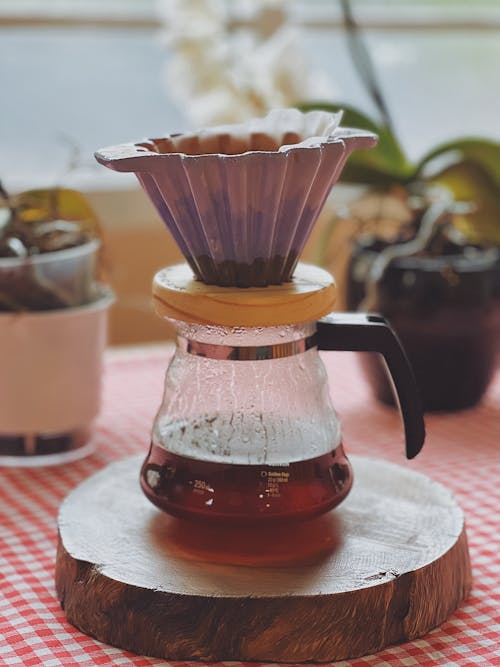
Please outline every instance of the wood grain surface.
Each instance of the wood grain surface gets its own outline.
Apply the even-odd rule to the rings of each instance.
[[[184,321],[210,325],[255,327],[266,326],[277,326],[317,320],[331,311],[335,302],[336,289],[333,277],[325,270],[313,265],[299,263],[290,282],[264,287],[239,288],[208,285],[195,279],[192,271],[186,263],[164,268],[155,275],[153,283],[153,303],[157,314],[161,316]]]
[[[466,596],[472,582],[463,515],[448,490],[424,476],[383,461],[352,457],[355,479],[353,490],[341,507],[318,519],[293,526],[280,525],[272,529],[218,529],[177,520],[159,512],[142,496],[138,481],[141,459],[134,457],[110,465],[72,491],[60,507],[56,583],[57,593],[69,622],[99,640],[141,654],[174,660],[249,660],[290,662],[339,660],[373,653],[389,645],[421,636],[447,619]]]

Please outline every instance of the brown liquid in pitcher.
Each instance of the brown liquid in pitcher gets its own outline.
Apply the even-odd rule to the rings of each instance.
[[[141,485],[145,494],[151,502],[169,514],[182,518],[223,523],[245,523],[299,520],[322,514],[339,504],[349,492],[352,482],[352,471],[341,444],[332,452],[311,459],[296,461],[284,466],[255,464],[247,465],[204,461],[174,454],[157,445],[152,445],[141,471]]]

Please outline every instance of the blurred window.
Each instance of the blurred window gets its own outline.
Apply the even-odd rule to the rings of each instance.
[[[161,40],[155,0],[0,0],[0,83],[2,94],[0,133],[0,176],[11,190],[28,185],[52,185],[61,180],[70,163],[82,164],[81,175],[93,185],[120,187],[133,182],[93,166],[92,151],[101,146],[184,129],[188,121],[165,83],[164,68],[169,54]],[[416,157],[432,144],[458,135],[471,134],[500,138],[498,111],[500,107],[500,81],[497,70],[500,59],[500,3],[496,0],[438,0],[422,2],[411,0],[353,0],[353,9],[366,31],[367,41],[401,138],[411,156]],[[371,112],[368,99],[352,67],[346,47],[338,3],[333,0],[290,0],[295,21],[304,26],[308,55],[315,66],[324,69],[331,80],[339,102],[351,103]],[[250,1],[228,0],[236,22],[244,17]]]

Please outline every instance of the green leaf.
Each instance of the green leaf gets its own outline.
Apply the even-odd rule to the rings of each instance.
[[[406,183],[413,178],[415,172],[414,168],[408,161],[395,135],[389,128],[376,122],[361,112],[347,105],[316,102],[300,105],[302,111],[321,110],[334,113],[340,110],[344,111],[342,122],[344,126],[360,128],[376,133],[379,138],[378,144],[375,148],[355,151],[350,157],[341,177],[341,182],[358,183],[365,183],[387,188],[396,183]]]
[[[447,142],[433,149],[422,158],[416,168],[416,176],[422,175],[425,171],[432,171],[434,167],[434,175],[436,175],[436,164],[439,173],[440,167],[440,163],[447,162],[446,167],[452,166],[450,164],[466,161],[472,161],[482,167],[500,187],[500,143],[486,139],[468,138]]]
[[[449,189],[457,200],[472,203],[475,210],[469,215],[456,216],[456,224],[466,237],[475,243],[500,245],[500,187],[492,175],[491,171],[485,168],[483,164],[469,159],[451,165],[432,178],[431,182],[443,185]]]

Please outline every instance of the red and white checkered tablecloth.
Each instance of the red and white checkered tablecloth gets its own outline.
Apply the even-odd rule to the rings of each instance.
[[[56,667],[72,665],[124,665],[145,666],[170,664],[160,660],[137,656],[89,638],[68,624],[57,600],[54,588],[54,567],[57,537],[56,522],[58,508],[65,495],[81,481],[115,459],[147,451],[152,420],[159,402],[169,348],[151,347],[108,352],[104,385],[104,402],[96,433],[97,448],[94,454],[83,460],[60,467],[33,469],[0,469],[0,583],[0,665],[12,665]],[[353,354],[328,353],[324,358],[328,368],[334,402],[343,423],[344,439],[348,452],[382,457],[426,474],[452,489],[465,512],[474,579],[473,589],[469,598],[445,624],[421,639],[389,648],[376,655],[337,663],[345,667],[433,665],[500,665],[500,372],[480,407],[454,414],[432,415],[427,417],[428,438],[423,451],[415,461],[404,460],[399,418],[393,410],[380,406],[372,399]]]

